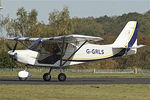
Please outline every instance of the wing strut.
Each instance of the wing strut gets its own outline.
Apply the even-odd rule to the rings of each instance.
[[[62,64],[62,61],[64,49],[65,38],[64,36],[62,44],[61,54],[60,65],[60,69],[63,65]]]
[[[66,60],[65,61],[63,64],[60,65],[63,66],[68,62],[66,61],[70,61],[68,60],[73,57],[76,52],[86,43],[87,43],[88,40],[86,40],[75,52],[74,50],[74,54],[73,52],[70,57]],[[62,59],[62,58],[61,57],[61,59]],[[61,62],[62,62],[62,61],[61,60]]]

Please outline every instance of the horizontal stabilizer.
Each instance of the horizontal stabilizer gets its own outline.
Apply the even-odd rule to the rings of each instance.
[[[134,48],[141,48],[147,45],[138,45],[135,47],[131,47]]]
[[[121,48],[119,49],[123,48],[127,48],[134,49],[141,48],[147,45],[136,45],[138,46],[128,47],[118,47],[120,46],[116,47],[115,46],[111,47],[113,48],[116,49],[114,48],[118,49]]]

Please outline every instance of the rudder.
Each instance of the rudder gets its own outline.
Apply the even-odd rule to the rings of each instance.
[[[137,21],[129,21],[121,32],[120,34],[113,44],[113,47],[120,48],[131,48],[135,43],[137,39],[137,35],[138,31],[137,29],[138,25]]]

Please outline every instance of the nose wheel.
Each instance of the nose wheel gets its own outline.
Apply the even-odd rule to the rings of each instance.
[[[31,75],[28,71],[24,70],[19,72],[18,73],[18,79],[22,81],[28,79],[26,78],[31,77]]]
[[[24,81],[28,79],[26,78],[18,77],[19,80],[22,81]]]

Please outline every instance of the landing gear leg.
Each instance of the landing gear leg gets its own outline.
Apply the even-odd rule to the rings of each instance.
[[[44,73],[43,78],[44,81],[50,81],[51,79],[51,75],[52,67],[51,67],[48,73]]]

